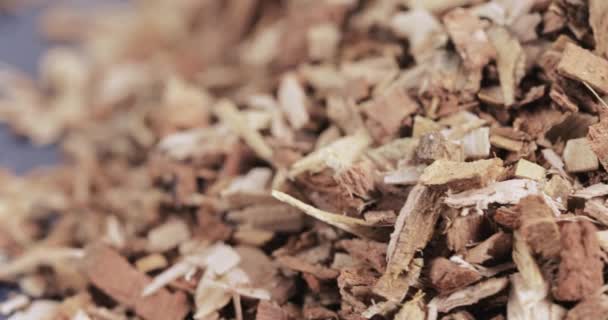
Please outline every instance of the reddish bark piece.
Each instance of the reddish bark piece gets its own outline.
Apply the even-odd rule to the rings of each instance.
[[[161,289],[147,297],[142,297],[142,290],[152,281],[149,277],[133,268],[127,260],[114,250],[103,245],[92,245],[86,249],[85,264],[85,273],[93,285],[100,289],[121,304],[134,309],[137,314],[146,320],[183,319],[190,310],[185,295],[181,293],[171,293],[166,289]]]
[[[434,260],[431,265],[430,272],[430,279],[433,286],[441,293],[447,293],[471,284],[481,279],[481,275],[475,270],[462,267],[446,258],[441,257]]]
[[[559,269],[556,282],[552,290],[555,298],[562,301],[579,301],[592,294],[601,288],[604,282],[603,277],[603,263],[601,259],[602,254],[596,234],[597,228],[590,222],[585,220],[577,222],[567,222],[561,227],[562,239],[562,249],[560,255],[561,260],[559,265]]]

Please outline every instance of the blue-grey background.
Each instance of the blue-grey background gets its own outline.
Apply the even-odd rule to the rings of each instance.
[[[89,7],[97,3],[107,4],[113,1],[105,0],[40,0],[37,5],[21,9],[13,13],[0,12],[0,64],[6,64],[14,66],[36,78],[39,58],[48,45],[38,33],[38,18],[49,4],[74,5],[82,7]],[[19,174],[23,174],[34,168],[45,166],[51,166],[59,162],[61,157],[54,146],[40,147],[34,147],[25,138],[16,136],[4,125],[0,123],[0,167],[9,169]],[[4,300],[10,292],[15,290],[13,286],[0,283],[0,301]],[[0,320],[7,319],[0,314]],[[112,0],[115,2],[120,0]]]
[[[37,18],[41,13],[45,6],[38,5],[21,9],[14,13],[0,13],[0,63],[12,65],[30,74],[35,77],[37,71],[38,59],[46,46],[45,42],[38,33]],[[0,167],[9,168],[21,174],[35,167],[56,163],[60,157],[53,146],[45,147],[33,147],[26,139],[18,137],[11,133],[5,125],[0,125]]]

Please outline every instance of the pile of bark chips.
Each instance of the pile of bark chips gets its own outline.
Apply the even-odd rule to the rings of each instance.
[[[18,176],[6,170],[0,172],[0,280],[13,291],[0,307],[7,319],[78,320],[145,320],[216,319],[289,320],[432,319],[457,320],[484,319],[608,319],[608,297],[604,280],[608,247],[608,93],[608,2],[603,0],[225,0],[141,0],[87,12],[69,7],[52,7],[40,21],[40,30],[56,45],[41,58],[39,74],[35,80],[6,65],[0,71],[0,119],[35,144],[57,144],[65,155],[63,164]]]

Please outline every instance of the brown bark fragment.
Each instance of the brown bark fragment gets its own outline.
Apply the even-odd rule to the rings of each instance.
[[[604,119],[596,124],[589,127],[589,130],[587,136],[588,141],[591,148],[594,152],[605,170],[608,170],[608,119]]]
[[[337,245],[343,248],[351,255],[357,259],[367,263],[376,270],[381,273],[385,271],[386,265],[386,256],[387,244],[370,240],[358,239],[351,239],[349,240],[341,240]]]
[[[438,160],[426,168],[420,178],[421,183],[428,186],[447,185],[447,187],[453,190],[463,190],[486,186],[487,184],[495,181],[503,173],[503,161],[499,158],[492,158],[494,159],[481,160],[470,162],[464,162],[445,160]]]
[[[273,302],[264,300],[259,303],[257,307],[256,316],[255,320],[289,320],[290,318],[285,310]]]
[[[142,290],[152,281],[149,277],[133,268],[126,259],[110,248],[102,245],[93,245],[86,249],[85,264],[85,272],[91,283],[120,303],[134,309],[136,313],[144,319],[149,320],[183,319],[189,310],[185,295],[178,293],[173,294],[165,289],[160,289],[155,294],[142,298]]]
[[[519,201],[518,209],[521,213],[519,230],[533,252],[541,255],[546,258],[552,258],[557,257],[561,249],[560,240],[560,232],[553,213],[541,196],[529,196]]]
[[[434,304],[439,312],[448,312],[451,310],[460,306],[466,306],[474,304],[485,298],[492,296],[503,290],[508,286],[509,282],[508,278],[504,277],[500,278],[492,278],[476,284],[463,288],[444,297],[437,297],[428,304]]]
[[[596,296],[588,297],[579,303],[566,314],[565,320],[585,320],[589,319],[598,320],[608,320],[608,296],[603,294]]]
[[[309,320],[323,320],[338,319],[338,315],[333,311],[321,306],[305,306],[303,310],[303,313],[304,319]]]
[[[417,111],[419,107],[416,101],[415,101],[406,93],[404,89],[397,86],[386,90],[386,92],[381,96],[376,98],[364,107],[364,111],[367,116],[380,124],[384,130],[388,135],[393,135],[398,132],[405,118]]]
[[[513,230],[519,228],[520,222],[521,212],[515,208],[505,207],[499,207],[496,211],[493,217],[494,221],[502,226]]]
[[[605,58],[608,58],[608,40],[605,36],[608,32],[608,2],[600,0],[589,0],[589,22],[592,29],[595,41],[595,50],[597,54]]]
[[[481,279],[481,274],[475,270],[462,267],[446,258],[441,257],[436,259],[431,263],[429,276],[432,285],[442,294],[444,294],[469,285]]]
[[[387,255],[388,262],[386,272],[381,276],[373,291],[392,301],[401,302],[407,293],[409,286],[408,275],[413,273],[410,269],[412,260],[416,252],[424,248],[432,236],[435,225],[440,215],[442,192],[418,184],[411,190],[406,202],[400,212],[388,246]]]
[[[570,139],[567,142],[563,152],[563,156],[567,171],[573,173],[593,171],[599,168],[598,158],[592,149],[591,145],[586,138]]]
[[[604,282],[603,277],[603,263],[601,259],[601,251],[598,239],[596,235],[597,229],[591,222],[585,221],[567,222],[561,227],[562,239],[562,249],[560,254],[561,260],[556,282],[552,290],[554,296],[557,300],[566,301],[579,301],[592,294],[601,288]]]
[[[578,81],[585,82],[595,89],[605,94],[608,93],[608,61],[599,57],[588,51],[572,43],[567,43],[561,59],[557,67],[559,73],[567,77]]]
[[[464,250],[468,244],[475,242],[480,240],[484,217],[480,215],[468,215],[466,216],[456,216],[447,230],[447,240],[448,248],[455,252],[460,252]]]
[[[510,234],[499,231],[465,253],[464,258],[467,262],[474,264],[482,264],[488,261],[501,259],[509,255],[512,247],[512,237]]]
[[[336,174],[335,179],[337,183],[350,197],[357,196],[366,199],[371,198],[371,194],[375,188],[373,169],[370,162],[364,162],[362,163],[358,163]]]
[[[461,8],[457,8],[444,15],[443,20],[448,33],[453,41],[458,52],[467,67],[472,70],[481,70],[492,59],[496,56],[496,51],[490,42],[484,30],[484,25],[483,21],[469,10]]]
[[[326,280],[330,279],[334,279],[339,276],[339,272],[330,268],[317,264],[313,264],[309,263],[302,259],[296,257],[288,256],[281,256],[276,258],[276,261],[281,265],[287,268],[297,271],[312,274],[320,279]]]
[[[441,320],[475,320],[475,318],[469,312],[465,311],[457,311],[459,312],[455,312],[442,317]]]
[[[593,218],[605,226],[608,226],[608,208],[601,201],[597,200],[589,200],[585,202],[584,213]]]
[[[460,161],[464,160],[464,155],[462,147],[448,140],[439,132],[432,132],[422,136],[416,150],[416,156],[418,161],[426,163],[430,163],[436,160],[443,159],[447,160]]]

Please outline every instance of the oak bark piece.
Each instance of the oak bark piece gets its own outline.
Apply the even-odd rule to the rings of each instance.
[[[589,23],[592,29],[595,42],[595,51],[601,56],[605,58],[608,57],[608,40],[605,36],[608,32],[608,2],[600,0],[589,0]]]
[[[460,306],[465,306],[477,303],[480,300],[494,295],[507,288],[509,281],[505,276],[501,278],[492,278],[476,284],[463,288],[444,297],[435,297],[429,304],[429,309],[434,308],[439,312],[448,312],[451,310]]]
[[[440,214],[441,204],[440,198],[444,192],[431,189],[422,185],[416,185],[410,192],[406,201],[398,216],[387,250],[387,264],[386,271],[380,278],[374,288],[374,292],[394,302],[401,302],[407,293],[409,286],[407,279],[408,275],[412,273],[410,265],[416,252],[426,246],[431,237]]]
[[[256,320],[289,320],[290,318],[287,312],[282,308],[275,303],[269,301],[263,300],[258,303],[256,314]]]
[[[601,201],[597,200],[589,200],[585,202],[584,213],[593,218],[605,226],[608,226],[608,208]]]
[[[364,111],[367,116],[380,124],[380,125],[388,135],[393,135],[398,132],[405,118],[417,111],[419,107],[416,101],[411,98],[407,93],[405,89],[397,86],[385,90],[387,91],[364,106]]]
[[[185,295],[181,293],[171,293],[166,289],[160,289],[156,293],[146,297],[141,296],[143,289],[152,281],[149,277],[133,268],[125,258],[115,251],[103,245],[92,245],[86,249],[85,262],[85,273],[93,285],[100,289],[121,304],[134,309],[135,313],[147,320],[183,319],[190,310]]]
[[[419,143],[416,149],[416,157],[419,162],[430,163],[436,160],[445,160],[460,161],[464,160],[464,154],[461,146],[445,138],[440,132],[436,131],[421,136]]]
[[[488,261],[498,260],[507,256],[510,254],[512,247],[512,238],[511,234],[499,231],[465,253],[464,258],[467,262],[474,264],[482,264]]]
[[[428,186],[446,185],[451,189],[456,189],[463,190],[485,186],[489,183],[493,182],[503,173],[503,161],[499,158],[492,158],[494,159],[481,160],[470,162],[464,162],[445,160],[438,160],[426,168],[420,178],[421,183]]]
[[[515,99],[516,89],[519,83],[525,74],[526,54],[518,40],[507,28],[495,26],[487,32],[491,43],[495,47],[497,54],[497,66],[500,83],[503,94],[505,106],[508,107],[515,103]]]
[[[590,171],[597,170],[599,166],[598,158],[592,149],[589,141],[585,138],[579,138],[577,139],[572,139],[567,142],[563,152],[563,156],[567,171],[571,173],[585,172]]]
[[[565,47],[562,57],[557,67],[558,72],[566,77],[579,81],[584,82],[604,94],[608,93],[608,61],[595,55],[589,51],[578,46],[572,43],[568,43]]]
[[[518,209],[521,213],[519,230],[526,241],[531,248],[533,252],[539,254],[545,258],[553,258],[558,256],[561,248],[560,231],[552,211],[547,205],[543,197],[539,196],[529,196],[519,201]]]
[[[446,258],[441,257],[435,259],[431,264],[429,277],[432,285],[442,294],[467,286],[481,279],[481,274],[475,270],[463,267],[453,262]]]
[[[601,294],[601,295],[589,297],[585,299],[579,303],[566,314],[565,320],[584,320],[588,319],[599,320],[608,320],[608,298],[605,294]]]
[[[448,228],[446,237],[448,248],[455,252],[460,252],[464,250],[468,244],[476,242],[481,239],[482,235],[481,233],[483,225],[484,217],[480,215],[469,215],[465,216],[458,216],[453,219],[451,224]]]
[[[602,254],[596,233],[597,229],[591,222],[582,220],[578,222],[567,222],[561,227],[562,239],[562,249],[560,255],[561,259],[556,282],[552,290],[555,298],[561,301],[579,301],[591,295],[601,288],[604,282],[603,277],[603,263],[601,259]]]
[[[543,167],[537,164],[524,159],[520,159],[517,163],[515,169],[515,176],[519,178],[525,178],[540,181],[544,180],[546,171]]]
[[[605,170],[608,170],[608,120],[603,118],[600,122],[589,127],[587,138],[592,149],[595,153]]]

